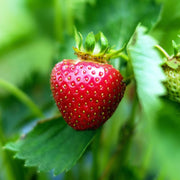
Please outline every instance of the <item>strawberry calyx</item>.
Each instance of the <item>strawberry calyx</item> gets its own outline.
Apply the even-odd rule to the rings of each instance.
[[[85,42],[83,46],[83,38],[80,32],[77,32],[76,28],[75,30],[75,35],[76,47],[73,47],[74,50],[76,55],[77,55],[78,59],[83,60],[93,61],[103,63],[107,63],[109,59],[112,59],[123,56],[122,52],[125,48],[125,46],[118,50],[116,50],[111,47],[110,47],[109,43],[107,39],[102,32],[100,32],[97,34],[95,36],[93,32],[91,32],[86,36]]]
[[[180,52],[179,47],[180,49],[180,43],[178,46],[175,41],[172,41],[172,46],[174,51],[173,55],[170,56],[161,46],[157,45],[155,46],[160,52],[164,54],[165,58],[163,64],[162,64],[163,66],[166,65],[171,68],[175,70],[176,69],[180,68]]]
[[[178,69],[180,66],[180,56],[173,56],[169,58],[168,58],[166,62],[165,60],[165,64],[169,65],[167,66],[173,69]]]
[[[170,57],[167,59],[166,64],[173,69],[178,69],[180,66],[180,53],[179,48],[180,46],[175,43],[177,42],[173,41],[172,40],[173,51],[174,49],[174,54]]]

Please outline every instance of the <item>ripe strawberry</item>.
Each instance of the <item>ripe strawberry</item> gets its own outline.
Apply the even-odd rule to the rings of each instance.
[[[67,59],[60,62],[56,64],[52,71],[51,76],[51,89],[56,103],[61,113],[67,124],[77,130],[95,129],[102,125],[106,121],[110,118],[117,107],[124,94],[125,88],[125,84],[122,80],[123,78],[119,71],[112,67],[112,65],[107,64],[106,60],[113,56],[114,57],[118,55],[122,50],[110,52],[107,48],[107,42],[105,38],[101,32],[99,38],[101,41],[102,46],[103,46],[98,54],[93,53],[94,48],[97,41],[92,33],[87,36],[86,43],[86,51],[84,52],[82,51],[81,40],[80,39],[78,48],[73,48],[78,56],[79,60],[73,60]]]
[[[54,98],[59,109],[67,123],[75,129],[79,130],[90,129],[95,129],[102,125],[105,121],[109,119],[117,107],[120,101],[123,96],[125,88],[125,83],[122,82],[122,77],[120,73],[114,68],[111,65],[84,61],[64,60],[57,64],[56,64],[52,71],[51,78],[51,87],[53,94]]]

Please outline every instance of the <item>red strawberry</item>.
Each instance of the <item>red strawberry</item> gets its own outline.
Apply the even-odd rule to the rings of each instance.
[[[95,129],[100,126],[112,116],[124,94],[125,86],[122,75],[114,68],[110,65],[106,63],[101,63],[102,59],[106,60],[105,55],[101,56],[96,56],[86,52],[87,53],[80,52],[76,49],[76,53],[81,60],[64,60],[56,64],[52,71],[51,78],[51,89],[56,103],[63,117],[68,124],[72,127],[77,130]]]
[[[57,63],[52,71],[51,78],[51,87],[55,101],[66,122],[75,129],[79,130],[92,129],[96,129],[109,119],[117,107],[120,101],[123,96],[125,88],[125,83],[122,82],[122,77],[120,73],[114,68],[110,65],[106,64],[90,62],[82,61],[67,60],[63,60],[63,62]]]

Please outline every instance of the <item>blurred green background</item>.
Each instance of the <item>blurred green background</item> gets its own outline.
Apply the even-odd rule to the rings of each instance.
[[[118,141],[118,132],[122,125],[129,117],[129,110],[132,106],[131,97],[134,85],[130,85],[122,102],[109,122],[107,122],[103,128],[100,140],[101,148],[95,164],[93,164],[91,148],[88,148],[85,154],[74,168],[68,172],[55,177],[51,173],[36,173],[36,168],[30,168],[24,167],[23,161],[13,159],[13,154],[2,149],[2,148],[8,141],[17,139],[21,135],[29,131],[33,126],[37,120],[41,119],[41,112],[29,108],[18,92],[22,91],[34,102],[43,113],[46,118],[51,117],[58,114],[58,110],[53,100],[50,89],[49,80],[52,67],[59,61],[66,59],[75,58],[72,48],[75,44],[73,33],[74,25],[84,36],[91,31],[97,34],[100,30],[106,35],[112,45],[118,48],[127,43],[139,23],[147,27],[149,32],[167,52],[172,53],[171,40],[179,41],[177,34],[180,33],[180,0],[85,0],[0,0],[0,180],[8,180],[61,179],[75,179],[80,180],[87,179],[93,179],[93,173],[97,172],[97,176],[103,179],[116,179],[116,174],[118,170],[112,165],[112,173],[106,175],[105,171],[110,158],[116,149]],[[147,124],[143,120],[139,111],[136,118],[138,122],[137,133],[134,135],[129,160],[130,163],[126,166],[121,168],[122,174],[121,178],[126,180],[143,179],[151,180],[156,179],[168,179],[168,176],[161,174],[155,160],[147,141],[147,137],[142,135]],[[118,59],[112,62],[115,67],[121,69],[123,74],[123,69]],[[121,117],[121,121],[116,121],[117,117]]]

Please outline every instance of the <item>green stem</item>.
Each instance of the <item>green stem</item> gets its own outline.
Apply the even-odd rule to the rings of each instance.
[[[135,120],[137,107],[138,102],[137,99],[137,94],[135,94],[132,106],[131,113],[128,119],[128,120],[121,129],[120,131],[119,138],[119,144],[121,148],[122,146],[121,151],[121,153],[119,153],[119,162],[121,162],[120,166],[122,167],[122,166],[126,164],[127,156],[128,156],[128,152],[130,145],[133,133],[134,133]]]
[[[145,154],[143,158],[143,162],[141,163],[142,165],[141,174],[141,178],[144,179],[146,178],[148,167],[149,169],[150,162],[152,159],[152,146],[148,145],[150,146],[147,148],[147,152]]]
[[[119,142],[117,148],[115,152],[107,164],[107,165],[100,179],[101,180],[102,180],[107,177],[112,173],[111,171],[115,172],[114,175],[117,175],[125,164],[128,156],[128,151],[130,147],[131,140],[133,135],[135,122],[136,110],[138,102],[137,99],[137,95],[135,95],[130,116],[128,120],[122,127],[120,130],[119,138]],[[114,167],[114,171],[113,169]],[[115,178],[117,178],[116,176]]]
[[[44,116],[42,112],[41,111],[31,99],[22,91],[15,86],[6,81],[5,81],[1,79],[0,80],[0,86],[1,86],[12,94],[22,102],[31,110],[34,115],[40,118],[43,118]]]
[[[3,146],[6,142],[5,137],[3,132],[2,125],[2,120],[1,116],[2,118],[1,113],[0,111],[0,142]]]
[[[95,139],[93,143],[92,151],[93,157],[92,172],[92,176],[93,178],[91,179],[96,180],[98,179],[99,166],[98,163],[98,155],[100,146],[100,142],[101,130],[99,130],[96,135]]]
[[[55,31],[56,37],[59,42],[62,42],[64,40],[63,37],[63,14],[62,9],[63,5],[63,1],[59,0],[54,0],[55,17],[54,23],[55,27]]]
[[[2,127],[2,123],[1,112],[0,115],[0,156],[2,159],[4,165],[3,168],[4,168],[6,172],[6,176],[7,180],[13,180],[17,179],[15,178],[13,169],[12,164],[8,155],[8,153],[3,150],[3,147],[6,143],[6,139],[4,135],[4,133]]]
[[[155,46],[160,52],[164,54],[164,55],[168,60],[170,58],[169,54],[160,46],[159,45],[155,45]]]
[[[118,56],[120,57],[128,62],[129,60],[129,58],[126,54],[122,53]]]
[[[135,121],[136,113],[138,102],[138,98],[136,93],[135,93],[133,101],[131,114],[128,122],[130,122],[128,123],[134,126]]]

